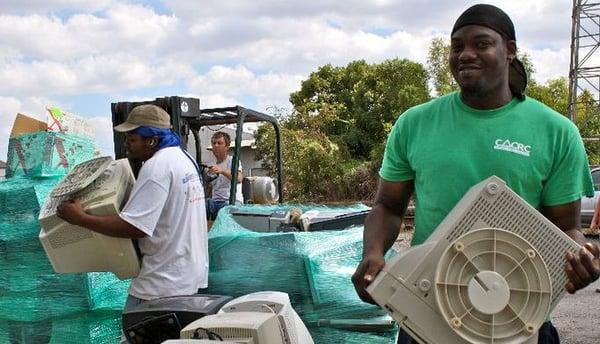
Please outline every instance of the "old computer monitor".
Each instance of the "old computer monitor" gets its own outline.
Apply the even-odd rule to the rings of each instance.
[[[112,215],[118,213],[127,200],[134,183],[135,179],[127,159],[114,160],[110,157],[101,157],[77,165],[52,191],[40,211],[39,220],[41,227],[39,238],[54,269],[57,273],[98,272],[104,271],[113,272],[120,280],[134,277],[138,274],[140,267],[139,257],[133,240],[108,236],[68,223],[57,216],[56,211],[57,206],[63,201],[78,198],[82,203],[84,210],[91,215]]]

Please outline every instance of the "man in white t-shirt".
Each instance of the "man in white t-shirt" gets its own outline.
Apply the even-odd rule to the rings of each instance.
[[[143,163],[129,199],[119,215],[95,216],[87,214],[76,199],[61,203],[57,210],[57,215],[69,222],[109,236],[137,239],[142,257],[141,271],[130,286],[125,311],[145,301],[163,297],[195,294],[199,289],[207,287],[208,273],[208,248],[204,190],[197,165],[189,155],[181,149],[179,137],[172,132],[169,115],[160,107],[153,105],[139,105],[129,113],[127,121],[115,127],[115,131],[127,133],[125,144],[129,159]]]
[[[228,204],[230,195],[232,172],[232,156],[228,155],[228,152],[231,141],[230,137],[227,133],[218,131],[213,134],[211,141],[212,152],[217,162],[208,169],[208,174],[217,176],[211,181],[212,191],[212,197],[206,200],[206,211],[208,219],[212,221],[216,219],[219,210]],[[241,189],[241,182],[243,178],[241,161],[238,165],[236,195],[236,201],[242,203],[243,199]]]

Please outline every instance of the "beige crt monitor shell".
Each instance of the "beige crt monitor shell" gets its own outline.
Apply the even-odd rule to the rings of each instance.
[[[237,344],[236,342],[228,341],[215,340],[205,339],[170,339],[160,343],[163,344]]]
[[[564,270],[566,252],[576,252],[580,246],[510,189],[500,178],[493,176],[472,187],[424,243],[401,252],[389,261],[367,289],[368,293],[398,322],[401,327],[420,343],[437,344],[482,343],[498,344],[509,343],[537,343],[537,330],[563,296],[568,278]]]
[[[114,273],[120,280],[135,277],[139,273],[140,263],[133,241],[129,239],[112,237],[100,234],[78,226],[72,225],[56,216],[56,207],[60,202],[74,198],[80,199],[84,210],[89,214],[102,216],[118,214],[120,210],[127,200],[135,180],[127,159],[122,159],[99,165],[89,161],[88,168],[105,168],[95,179],[81,190],[75,189],[74,193],[62,194],[57,197],[49,196],[40,212],[39,219],[41,227],[39,238],[55,271],[59,273],[94,272],[108,271]],[[57,187],[68,188],[68,181],[72,180],[74,185],[78,183],[82,177],[76,174],[96,175],[95,171],[85,172],[85,161],[73,170]]]
[[[187,325],[180,333],[180,339],[192,339],[195,335],[199,339],[207,339],[206,332],[201,329],[210,331],[220,336],[223,340],[246,344],[283,344],[283,337],[276,314],[272,313],[252,312],[236,312],[234,313],[219,313],[205,316]]]
[[[221,307],[218,313],[255,312],[272,313],[276,314],[283,334],[285,344],[314,344],[310,333],[301,319],[293,308],[290,301],[288,294],[280,291],[261,291],[247,294],[231,300]]]

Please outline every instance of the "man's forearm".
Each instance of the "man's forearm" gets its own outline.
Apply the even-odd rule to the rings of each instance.
[[[78,225],[99,233],[113,237],[130,238],[141,238],[147,235],[135,227],[122,219],[119,215],[99,216],[83,214]]]
[[[363,252],[363,257],[370,254],[383,255],[389,250],[397,239],[402,222],[402,217],[395,214],[388,210],[385,206],[378,204],[370,212],[365,221],[365,228],[363,236],[364,245]]]
[[[232,176],[232,175],[231,171],[227,170],[223,170],[222,172],[221,170],[221,174],[225,176],[227,179],[231,180]],[[238,175],[237,182],[240,183],[243,177],[240,171],[238,171]]]

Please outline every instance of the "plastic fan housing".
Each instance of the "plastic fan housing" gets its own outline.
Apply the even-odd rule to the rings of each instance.
[[[524,335],[529,336],[544,322],[551,305],[551,280],[545,264],[535,249],[523,238],[513,233],[500,229],[487,228],[473,231],[463,235],[448,247],[442,255],[435,274],[435,291],[438,307],[450,327],[463,338],[471,342],[516,342]]]
[[[389,260],[366,290],[378,304],[383,307],[401,327],[419,343],[434,344],[450,344],[477,343],[488,344],[537,343],[537,331],[563,296],[568,278],[563,267],[566,253],[578,251],[581,247],[507,186],[500,178],[493,176],[472,187],[463,197],[424,243],[405,250]]]

